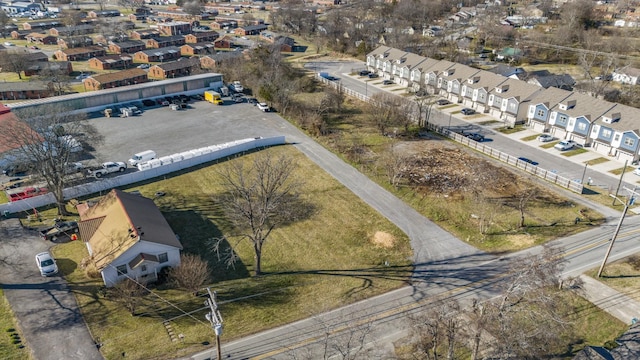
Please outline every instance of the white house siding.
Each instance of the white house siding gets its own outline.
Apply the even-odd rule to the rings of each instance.
[[[161,264],[155,263],[148,264],[147,273],[152,273],[159,270],[164,267],[169,266],[174,267],[180,264],[180,251],[176,248],[160,244],[144,241],[140,241],[111,262],[110,266],[105,267],[101,273],[105,286],[111,287],[128,276],[123,275],[118,277],[116,267],[122,265],[127,264],[128,275],[134,279],[142,275],[139,267],[133,270],[128,267],[128,263],[141,253],[145,253],[153,255],[157,255],[166,252],[168,256],[168,261]]]
[[[601,154],[609,156],[608,155],[610,154],[612,147],[607,143],[600,142],[596,140],[595,139],[591,148],[594,151]]]

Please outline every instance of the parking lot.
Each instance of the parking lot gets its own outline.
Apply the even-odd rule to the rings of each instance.
[[[135,153],[146,150],[154,150],[159,157],[209,145],[213,145],[250,137],[283,135],[275,114],[262,112],[255,106],[246,102],[235,103],[227,97],[224,105],[215,105],[205,101],[190,101],[188,109],[173,111],[167,106],[156,106],[151,108],[141,107],[143,111],[142,115],[127,117],[94,117],[90,121],[104,138],[103,142],[95,145],[95,149],[90,151],[92,157],[91,162],[100,163],[106,161],[126,161]]]

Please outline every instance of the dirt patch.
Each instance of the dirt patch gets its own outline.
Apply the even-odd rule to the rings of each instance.
[[[375,245],[380,247],[387,248],[391,248],[394,246],[396,238],[393,235],[386,232],[381,231],[377,231],[373,236],[371,240]]]

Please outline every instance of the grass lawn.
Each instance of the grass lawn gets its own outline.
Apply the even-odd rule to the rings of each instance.
[[[198,254],[209,262],[213,276],[212,289],[217,291],[225,324],[223,342],[290,322],[397,288],[405,285],[412,269],[410,244],[406,235],[292,147],[282,146],[262,151],[288,154],[299,166],[297,173],[305,182],[303,198],[315,207],[315,213],[308,218],[275,230],[265,245],[262,265],[265,275],[255,279],[249,275],[253,269],[253,252],[248,244],[237,248],[241,261],[231,269],[218,261],[216,254],[208,250],[207,239],[229,234],[229,226],[224,216],[224,204],[215,204],[211,199],[220,189],[215,174],[220,165],[213,165],[133,188],[150,198],[159,190],[167,194],[155,201],[183,244],[185,252]],[[91,331],[104,345],[101,352],[109,359],[119,358],[124,350],[131,359],[165,358],[179,356],[204,349],[203,343],[211,340],[213,334],[205,317],[203,299],[184,292],[160,287],[144,297],[134,317],[110,299],[100,295],[101,282],[97,279],[88,279],[79,265],[87,253],[81,241],[58,245],[54,251],[61,270],[70,282]],[[171,324],[175,332],[185,334],[185,343],[171,342],[161,322],[172,318]],[[166,299],[186,312],[194,311],[193,318],[168,305]],[[250,154],[230,161],[251,161],[254,155]]]
[[[27,348],[22,344],[22,340],[20,332],[16,326],[16,320],[10,307],[1,289],[0,290],[0,358],[13,360],[32,359],[32,358]]]
[[[535,134],[533,135],[527,136],[520,139],[522,141],[530,141],[535,140],[537,139],[539,135]]]
[[[583,148],[576,148],[574,149],[562,152],[561,154],[564,156],[569,157],[581,154],[588,152],[588,150]]]
[[[611,161],[608,159],[603,157],[599,157],[599,158],[589,160],[584,162],[585,164],[590,165],[595,165],[608,162]]]
[[[526,130],[524,126],[521,125],[517,125],[513,127],[505,127],[497,128],[496,130],[504,134],[511,134]]]
[[[640,256],[636,255],[631,256],[614,262],[607,263],[603,271],[601,278],[597,279],[597,268],[589,270],[586,274],[614,289],[629,296],[637,301],[640,301]]]

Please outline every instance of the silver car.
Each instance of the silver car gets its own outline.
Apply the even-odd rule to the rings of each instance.
[[[58,269],[57,265],[55,261],[49,252],[43,252],[36,255],[35,257],[38,268],[42,276],[49,276],[54,275],[58,273]]]

